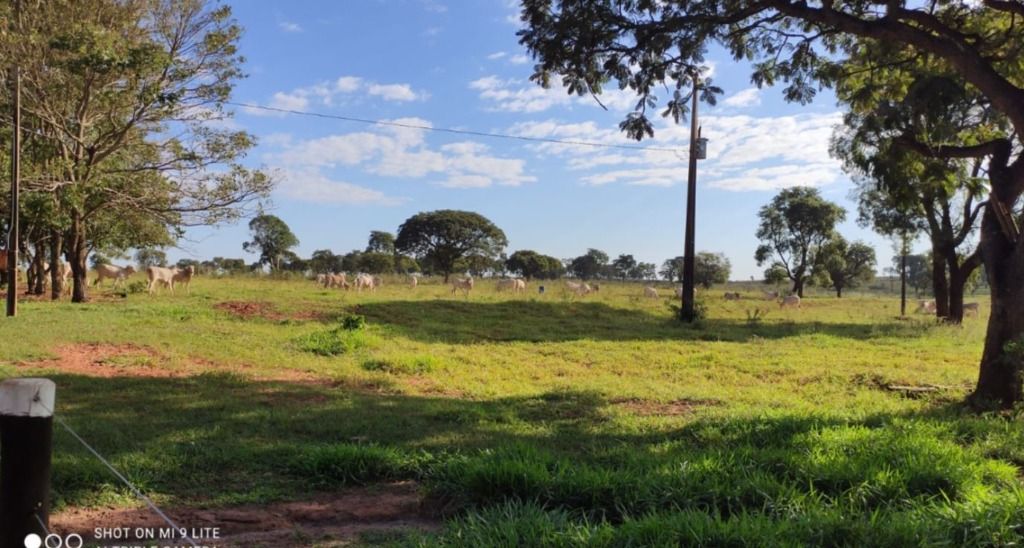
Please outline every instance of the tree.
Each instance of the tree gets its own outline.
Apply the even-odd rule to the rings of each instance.
[[[875,272],[876,258],[874,249],[866,244],[860,242],[848,243],[842,236],[837,236],[822,246],[815,265],[815,273],[827,282],[822,284],[835,289],[837,298],[841,298],[844,289],[855,288],[863,282],[868,282],[873,279]]]
[[[930,290],[933,279],[932,270],[933,263],[927,255],[921,254],[908,255],[906,256],[907,274],[907,283],[915,290],[915,294],[920,295],[922,292]],[[902,257],[898,254],[893,257],[894,271],[898,274],[900,267]]]
[[[528,279],[555,279],[561,276],[564,271],[561,261],[554,257],[543,255],[531,250],[519,250],[510,255],[505,262],[506,268],[512,273]]]
[[[243,250],[250,253],[256,253],[260,255],[258,263],[270,267],[272,271],[281,270],[282,262],[287,259],[290,249],[298,245],[299,241],[284,221],[274,215],[262,214],[253,218],[249,224],[252,241],[243,243]]]
[[[370,234],[367,247],[366,252],[370,252],[390,254],[395,254],[395,236],[389,232],[373,230]]]
[[[633,256],[628,254],[620,254],[611,264],[614,276],[624,280],[630,276],[630,272],[637,266],[637,262]]]
[[[783,81],[786,100],[810,102],[820,85],[831,85],[851,76],[847,61],[868,46],[883,47],[894,54],[880,57],[862,70],[879,82],[902,66],[924,61],[965,81],[1010,124],[1009,132],[974,141],[973,135],[953,135],[939,142],[923,143],[909,135],[902,144],[925,156],[940,158],[985,158],[988,162],[989,200],[982,216],[979,243],[992,297],[990,318],[976,387],[969,400],[981,407],[991,402],[1007,409],[1024,398],[1024,354],[1016,350],[1024,334],[1024,292],[1019,291],[1019,281],[1024,278],[1024,240],[1013,223],[1024,188],[1024,153],[1013,145],[1024,137],[1024,66],[1008,60],[1018,59],[1023,40],[1016,20],[1024,15],[1024,6],[1018,1],[992,0],[933,3],[777,0],[754,2],[639,2],[632,0],[608,0],[600,2],[554,2],[550,0],[525,0],[523,6],[520,41],[537,60],[531,79],[547,87],[558,76],[570,94],[600,94],[610,80],[638,95],[636,105],[619,126],[629,135],[638,139],[654,134],[646,113],[659,105],[653,93],[665,87],[673,91],[663,111],[678,121],[688,113],[686,97],[709,44],[717,42],[728,48],[735,58],[754,61],[753,80],[758,86]],[[922,112],[922,121],[935,121]]]
[[[972,247],[970,237],[975,231],[986,191],[984,180],[978,177],[983,162],[923,156],[902,144],[908,134],[927,142],[940,142],[950,135],[974,134],[976,140],[1004,130],[1001,117],[993,115],[984,99],[948,77],[929,74],[923,71],[905,75],[901,82],[900,74],[894,74],[892,86],[907,87],[907,92],[865,94],[864,88],[876,89],[878,84],[863,83],[856,79],[839,85],[838,94],[853,110],[845,116],[844,125],[833,137],[832,153],[843,161],[845,169],[853,175],[858,187],[860,223],[890,237],[902,232],[927,234],[932,246],[932,284],[938,317],[953,323],[962,322],[964,292],[971,275],[981,264],[980,250]],[[921,112],[928,112],[927,123],[922,122]],[[903,95],[899,100],[891,100],[892,95]]]
[[[342,264],[342,257],[334,254],[330,249],[321,249],[313,252],[308,262],[309,267],[312,272],[318,274],[334,273],[343,271]]]
[[[769,262],[772,268],[782,269],[793,283],[792,292],[802,297],[804,286],[811,274],[812,267],[817,263],[817,255],[821,246],[833,237],[836,224],[845,218],[845,210],[833,203],[824,200],[816,189],[807,187],[794,187],[782,191],[759,211],[760,223],[756,236],[764,243],[756,249],[755,258],[759,266]]]
[[[422,266],[426,264],[443,274],[446,284],[450,275],[455,269],[458,260],[471,255],[476,255],[492,259],[496,258],[507,244],[507,239],[503,231],[483,216],[472,212],[452,210],[440,210],[429,212],[419,213],[408,219],[400,226],[395,246],[398,252],[414,256]]]
[[[136,251],[135,260],[139,267],[140,271],[145,271],[149,266],[165,267],[167,264],[167,259],[166,254],[163,250],[148,248],[144,248]]]
[[[681,255],[670,259],[665,260],[659,273],[667,281],[679,283],[682,283],[683,270],[685,259]]]
[[[652,280],[656,278],[656,266],[654,263],[640,262],[630,270],[629,275],[630,279],[643,280]]]
[[[175,264],[176,268],[185,269],[190,266],[194,268],[196,274],[205,273],[205,269],[202,263],[195,259],[183,258],[178,260]]]
[[[695,282],[707,289],[711,288],[713,284],[727,283],[731,272],[731,265],[728,259],[722,253],[698,252],[695,257],[694,270],[694,274]]]
[[[607,254],[602,251],[596,249],[590,248],[587,253],[571,260],[568,270],[572,272],[575,277],[586,280],[596,278],[600,275],[608,264],[609,259]]]
[[[371,274],[379,274],[390,273],[395,270],[395,257],[393,253],[375,252],[366,252],[361,254],[359,261],[359,270]]]
[[[47,195],[57,214],[49,217],[52,262],[63,248],[73,271],[73,302],[86,301],[86,261],[89,251],[107,246],[104,237],[115,236],[134,247],[162,245],[186,226],[217,223],[238,218],[254,203],[268,194],[273,184],[264,174],[242,167],[238,161],[254,143],[246,133],[209,124],[226,116],[224,106],[242,73],[236,45],[242,30],[232,21],[230,8],[203,0],[170,0],[162,2],[112,2],[104,0],[58,0],[25,4],[18,18],[19,30],[0,34],[0,67],[20,66],[23,85],[23,112],[28,146],[40,153],[24,164],[24,191]],[[4,21],[12,21],[12,2],[0,6]],[[0,90],[0,103],[10,105],[9,85]],[[163,234],[151,239],[157,226]]]
[[[354,250],[341,257],[340,263],[341,267],[340,271],[348,272],[352,273],[359,272],[362,267],[361,262],[363,252],[358,250]]]

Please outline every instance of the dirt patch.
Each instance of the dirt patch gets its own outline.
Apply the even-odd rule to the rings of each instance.
[[[261,301],[224,301],[214,305],[214,308],[240,318],[247,319],[261,318],[275,321],[288,320],[307,320],[324,321],[330,316],[325,312],[313,310],[304,310],[286,313],[279,311],[273,303]]]
[[[154,350],[146,347],[128,344],[114,344],[89,343],[81,344],[60,345],[54,349],[57,358],[16,363],[17,367],[51,368],[66,373],[79,374],[96,377],[119,377],[123,376],[144,377],[181,377],[198,371],[171,369],[163,366],[159,354]]]
[[[343,490],[337,493],[317,495],[308,500],[260,505],[249,505],[215,509],[165,508],[167,515],[181,528],[189,529],[198,536],[204,532],[207,538],[197,538],[198,544],[234,547],[252,547],[261,546],[290,547],[309,546],[315,542],[319,545],[345,545],[368,533],[397,534],[403,532],[436,530],[441,524],[426,512],[418,485],[412,481]],[[164,528],[169,527],[149,509],[101,509],[69,509],[50,517],[51,529],[64,535],[76,533],[82,536],[86,545],[127,544],[155,539],[131,536],[116,540],[98,539],[94,536],[96,527],[129,528],[129,534],[134,535],[136,528]],[[218,528],[218,539],[212,539],[212,528]],[[147,545],[157,542],[140,542]],[[159,544],[169,544],[166,539]]]
[[[611,404],[630,413],[641,416],[676,416],[689,415],[701,407],[719,405],[719,401],[711,400],[682,399],[666,402],[661,402],[636,398],[623,398],[610,400]]]

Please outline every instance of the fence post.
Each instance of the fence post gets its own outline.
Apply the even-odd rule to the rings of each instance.
[[[18,378],[0,382],[0,548],[24,548],[26,535],[33,533],[45,538],[49,522],[51,455],[55,385],[51,380],[39,378]]]

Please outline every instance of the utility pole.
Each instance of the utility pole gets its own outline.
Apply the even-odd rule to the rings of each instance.
[[[17,316],[17,267],[19,259],[19,213],[20,153],[21,121],[21,79],[19,67],[15,66],[13,70],[13,117],[11,163],[11,196],[10,229],[7,250],[8,254],[7,259],[8,278],[6,308],[6,315],[10,317]]]
[[[695,321],[694,294],[695,262],[694,249],[696,182],[696,173],[698,154],[698,141],[700,134],[698,123],[698,96],[699,74],[697,68],[693,67],[690,72],[693,82],[691,117],[691,136],[689,150],[689,160],[684,244],[683,285],[681,308],[681,320],[688,323]]]
[[[907,257],[909,244],[907,235],[903,233],[901,240],[901,267],[900,271],[901,291],[901,309],[900,317],[902,318],[906,316],[906,287]]]

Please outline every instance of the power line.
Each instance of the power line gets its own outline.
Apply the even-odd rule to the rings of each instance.
[[[522,136],[506,134],[430,126],[384,120],[378,120],[281,108],[249,103],[242,103],[226,101],[228,105],[265,111],[353,122],[373,125],[404,128],[473,136],[480,137],[579,146],[646,151],[678,153],[679,149],[660,147],[604,143],[587,141],[565,140],[550,138]]]

